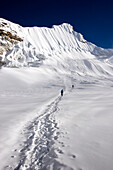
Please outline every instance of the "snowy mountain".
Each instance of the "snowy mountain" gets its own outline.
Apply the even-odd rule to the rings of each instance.
[[[88,74],[92,73],[98,75],[102,73],[108,74],[112,74],[113,51],[112,49],[104,49],[97,46],[89,42],[87,42],[81,34],[74,31],[72,26],[69,24],[64,23],[64,24],[57,26],[53,26],[52,28],[40,27],[42,28],[36,27],[23,27],[17,24],[13,23],[1,18],[0,21],[0,56],[5,63],[9,67],[24,67],[22,66],[29,67],[27,66],[39,67],[43,62],[43,66],[47,66],[47,65],[52,67],[58,71],[58,66],[62,70],[69,71],[70,63],[73,59],[73,69],[76,69],[76,72]]]
[[[103,49],[89,42],[87,42],[81,34],[76,32],[70,24],[64,24],[50,28],[42,27],[23,27],[1,18],[0,19],[0,66],[4,65],[0,70],[0,154],[0,170],[55,170],[59,169],[64,170],[113,170],[113,154],[112,150],[113,146],[113,77],[113,49]],[[65,90],[63,96],[60,95],[61,89]]]

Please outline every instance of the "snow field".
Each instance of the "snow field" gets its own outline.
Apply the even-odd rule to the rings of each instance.
[[[112,170],[113,165],[112,160],[113,154],[112,150],[113,146],[112,141],[113,141],[112,124],[113,118],[112,114],[113,106],[112,102],[113,98],[112,92],[113,90],[113,67],[112,63],[113,53],[113,49],[104,49],[86,41],[81,34],[74,31],[71,25],[65,23],[59,26],[54,26],[51,28],[40,28],[36,27],[30,28],[25,28],[0,18],[0,22],[4,22],[8,23],[4,26],[4,30],[9,31],[13,34],[15,29],[18,36],[23,37],[23,41],[11,47],[9,51],[4,53],[2,57],[6,63],[6,67],[0,68],[0,153],[0,170],[7,169],[7,170],[18,169],[26,170],[30,168],[34,170],[46,168],[48,170],[64,169],[75,170]],[[60,98],[60,91],[63,87],[64,91],[64,96]],[[74,83],[74,89],[71,88]]]
[[[113,87],[107,86],[103,86],[86,85],[88,86],[82,84],[81,87],[75,88],[69,93],[64,96],[58,106],[60,108],[59,112],[55,115],[59,128],[62,133],[59,135],[58,139],[63,145],[63,146],[59,145],[59,142],[57,142],[56,146],[59,146],[62,151],[62,154],[59,154],[58,159],[59,162],[66,165],[71,168],[75,169],[90,170],[105,170],[107,169],[112,170],[113,165],[112,160],[113,154],[112,150],[113,144],[112,142],[113,138],[113,131],[112,133],[113,123],[112,125],[113,117],[112,112],[113,106],[112,102],[113,98],[113,94],[112,93]]]

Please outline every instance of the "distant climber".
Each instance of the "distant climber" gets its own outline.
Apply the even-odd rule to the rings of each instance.
[[[74,85],[72,85],[72,88],[74,88]]]
[[[61,96],[63,96],[63,88],[61,91]]]

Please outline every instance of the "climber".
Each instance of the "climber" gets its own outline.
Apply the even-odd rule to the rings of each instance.
[[[72,85],[72,88],[74,88],[74,85]]]
[[[61,96],[63,96],[63,88],[61,91]]]

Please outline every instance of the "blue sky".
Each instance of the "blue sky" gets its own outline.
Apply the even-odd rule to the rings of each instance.
[[[64,22],[69,23],[74,26],[74,30],[83,34],[85,39],[97,45],[98,46],[105,48],[113,48],[113,1],[111,0],[79,0],[22,0],[12,0],[8,1],[2,1],[0,4],[0,17],[11,21],[19,24],[23,26],[41,26],[52,27],[52,25],[58,25],[64,23]]]

